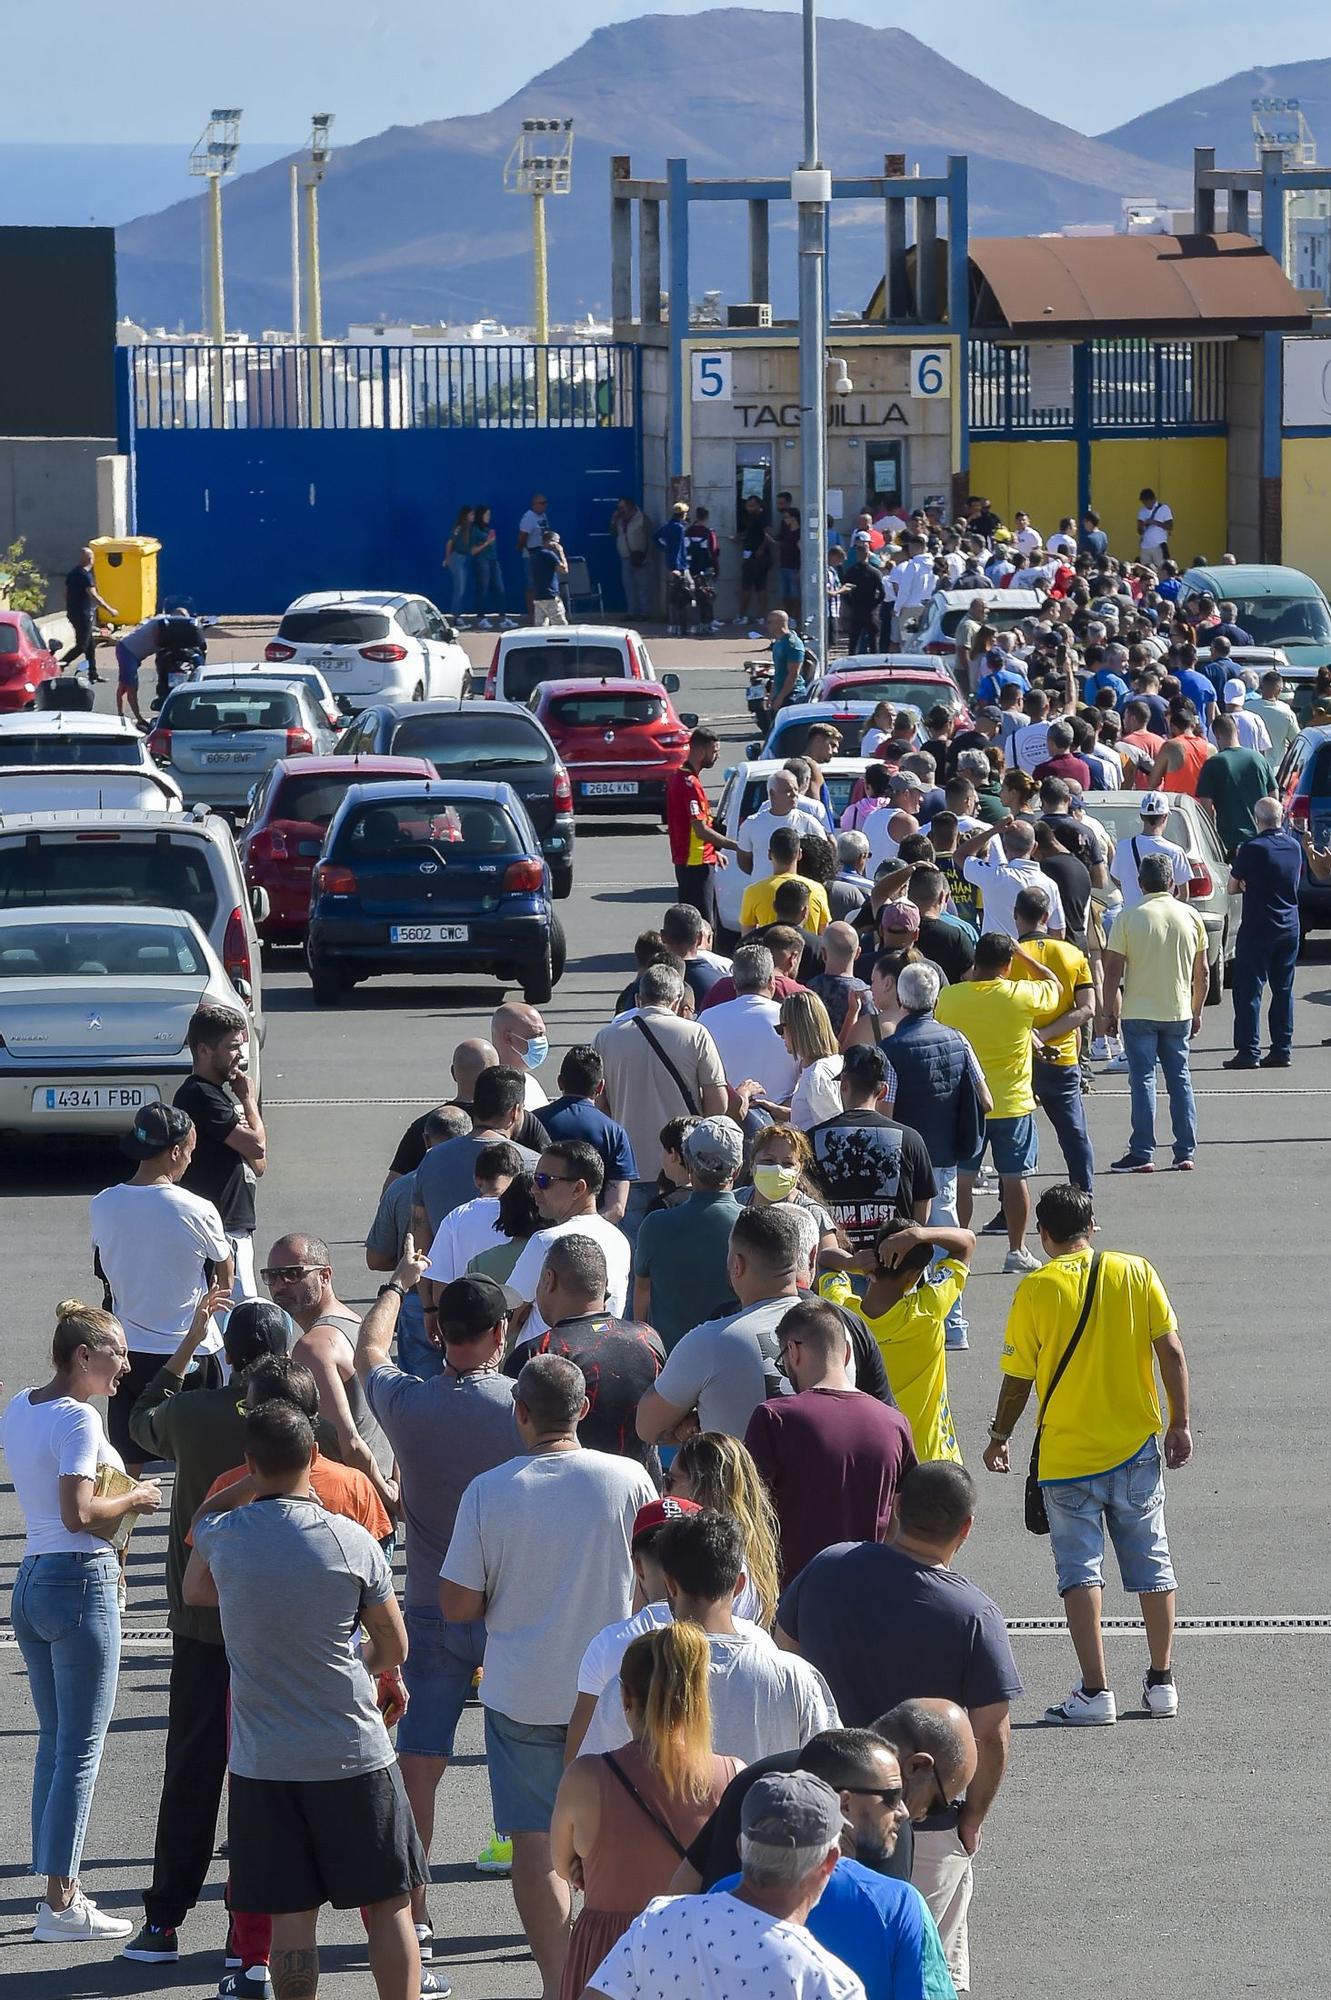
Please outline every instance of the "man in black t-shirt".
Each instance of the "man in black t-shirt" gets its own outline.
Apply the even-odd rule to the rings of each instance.
[[[100,596],[95,587],[92,548],[86,547],[80,551],[80,562],[66,574],[64,582],[66,615],[73,631],[73,642],[59,660],[62,670],[81,654],[86,658],[89,679],[95,683],[101,679],[95,667],[95,613],[99,608],[114,616],[113,608]]]
[[[186,1033],[193,1061],[192,1073],[175,1093],[174,1106],[192,1118],[197,1134],[194,1154],[180,1184],[190,1192],[214,1203],[231,1244],[235,1268],[234,1296],[239,1300],[257,1298],[252,1238],[256,1221],[255,1187],[266,1166],[266,1134],[254,1088],[246,1067],[249,1037],[247,1023],[239,1011],[214,1004],[196,1008]]]
[[[482,1070],[500,1065],[500,1055],[493,1045],[481,1038],[470,1038],[459,1043],[454,1050],[450,1071],[456,1090],[447,1101],[471,1114],[476,1079]],[[431,1113],[427,1112],[411,1122],[401,1137],[386,1174],[384,1188],[402,1176],[415,1173],[427,1151],[424,1128]],[[512,1136],[514,1143],[538,1155],[549,1143],[550,1135],[533,1113],[526,1111]]]
[[[892,1219],[926,1221],[936,1189],[928,1154],[919,1133],[889,1118],[876,1108],[885,1091],[888,1063],[880,1044],[856,1044],[845,1052],[840,1080],[843,1113],[814,1126],[809,1132],[819,1180],[832,1215],[856,1249],[872,1244],[883,1223]]]
[[[1087,914],[1092,888],[1092,878],[1088,866],[1064,845],[1058,828],[1048,820],[1037,822],[1035,857],[1038,867],[1055,883],[1063,906],[1066,939],[1084,951],[1087,944]]]

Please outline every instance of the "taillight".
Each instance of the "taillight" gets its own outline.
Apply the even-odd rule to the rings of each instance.
[[[170,761],[172,732],[169,728],[157,727],[150,734],[147,740],[147,747],[151,756],[158,761],[166,762]]]
[[[555,813],[571,813],[573,809],[573,802],[571,784],[567,770],[561,764],[556,767],[553,796]]]
[[[1188,899],[1193,900],[1204,900],[1212,896],[1214,889],[1213,879],[1209,870],[1203,863],[1195,861],[1192,864],[1192,873],[1188,886]]]
[[[356,893],[357,882],[353,872],[349,868],[329,863],[321,863],[316,869],[314,875],[314,895],[351,895]]]
[[[1287,811],[1287,820],[1291,827],[1298,826],[1309,827],[1311,823],[1310,797],[1304,796],[1296,796],[1290,801]]]
[[[390,643],[383,643],[360,648],[359,651],[362,658],[379,663],[394,663],[407,659],[407,652],[404,647]]]
[[[296,648],[283,642],[275,640],[266,643],[264,658],[269,661],[283,661],[295,658]]]
[[[626,642],[631,677],[640,680],[646,677],[642,662],[633,639],[629,637]]]
[[[538,893],[544,884],[544,865],[535,859],[526,859],[510,864],[506,869],[502,884],[502,893]]]
[[[492,700],[496,698],[501,644],[500,640],[496,639],[487,672],[483,693],[483,698]]]
[[[928,642],[923,649],[927,654],[950,655],[956,651],[955,646],[952,642],[942,641]]]
[[[249,853],[252,860],[273,861],[283,861],[294,858],[285,833],[279,826],[260,829],[249,842]]]
[[[659,746],[663,748],[673,749],[685,746],[689,741],[688,733],[681,729],[666,729],[658,733],[656,740]]]
[[[312,734],[303,728],[289,727],[286,732],[286,755],[312,754],[314,748]]]
[[[222,955],[225,972],[239,991],[242,981],[247,988],[253,978],[248,935],[242,908],[236,907],[229,916],[225,932]]]

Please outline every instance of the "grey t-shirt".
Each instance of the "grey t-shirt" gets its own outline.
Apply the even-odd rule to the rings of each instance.
[[[254,1779],[319,1782],[343,1779],[391,1766],[395,1753],[376,1705],[373,1685],[351,1642],[363,1608],[384,1603],[392,1593],[392,1575],[381,1549],[357,1522],[327,1513],[317,1499],[274,1497],[203,1519],[194,1530],[194,1545],[208,1565],[218,1589],[223,1637],[231,1670],[232,1723],[229,1767],[235,1774]]]
[[[373,1370],[366,1381],[367,1399],[392,1445],[401,1470],[402,1507],[407,1529],[405,1603],[437,1610],[439,1573],[451,1540],[461,1495],[475,1477],[523,1451],[513,1411],[512,1381],[497,1372],[458,1374],[450,1369],[425,1381],[386,1363]]]
[[[582,1449],[526,1455],[481,1474],[464,1491],[441,1575],[461,1586],[486,1593],[486,1652],[481,1703],[516,1721],[536,1725],[567,1725],[576,1699],[578,1671],[588,1643],[604,1626],[629,1615],[632,1594],[631,1533],[637,1510],[659,1496],[640,1464],[602,1452]]]
[[[776,1367],[777,1340],[774,1329],[799,1300],[787,1295],[743,1308],[729,1317],[706,1321],[690,1330],[673,1348],[655,1385],[657,1393],[672,1405],[691,1411],[696,1405],[702,1430],[720,1431],[742,1439],[754,1409],[772,1393],[780,1393],[781,1383]]]
[[[474,1174],[476,1156],[494,1140],[465,1134],[435,1146],[426,1155],[415,1173],[414,1198],[426,1211],[430,1232],[427,1242],[432,1240],[443,1218],[462,1203],[474,1199],[477,1191]],[[525,1169],[534,1170],[540,1156],[522,1147],[516,1147]]]
[[[391,1257],[396,1261],[401,1258],[406,1235],[410,1232],[411,1214],[414,1197],[414,1176],[407,1174],[398,1177],[383,1191],[365,1243],[366,1250],[380,1256]]]

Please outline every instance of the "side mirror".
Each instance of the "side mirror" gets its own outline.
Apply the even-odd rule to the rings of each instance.
[[[271,907],[268,892],[261,886],[256,886],[251,889],[250,896],[251,911],[257,924],[267,920]]]
[[[47,650],[53,656],[58,658],[61,651],[61,646],[58,638],[53,636],[47,639]]]
[[[699,723],[699,717],[698,712],[682,711],[677,715],[681,725],[691,730],[697,727]]]
[[[241,977],[232,981],[238,995],[247,1007],[252,1007],[253,1001],[252,989],[248,980]]]
[[[660,683],[666,692],[673,694],[680,690],[680,680],[678,674],[668,673],[661,677]]]
[[[745,755],[747,759],[756,759],[761,756],[763,747],[761,739],[755,739],[745,744]]]

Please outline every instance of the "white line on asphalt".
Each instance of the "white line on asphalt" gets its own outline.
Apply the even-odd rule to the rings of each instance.
[[[312,1108],[361,1108],[377,1106],[432,1106],[436,1101],[436,1097],[403,1096],[390,1098],[288,1099],[265,1097],[265,1109]],[[1194,1086],[1194,1095],[1198,1097],[1248,1098],[1259,1101],[1277,1097],[1283,1098],[1302,1097],[1317,1098],[1331,1096],[1331,1088],[1245,1090],[1237,1088],[1211,1088]],[[1127,1090],[1097,1091],[1092,1092],[1094,1101],[1127,1100],[1130,1094]]]

